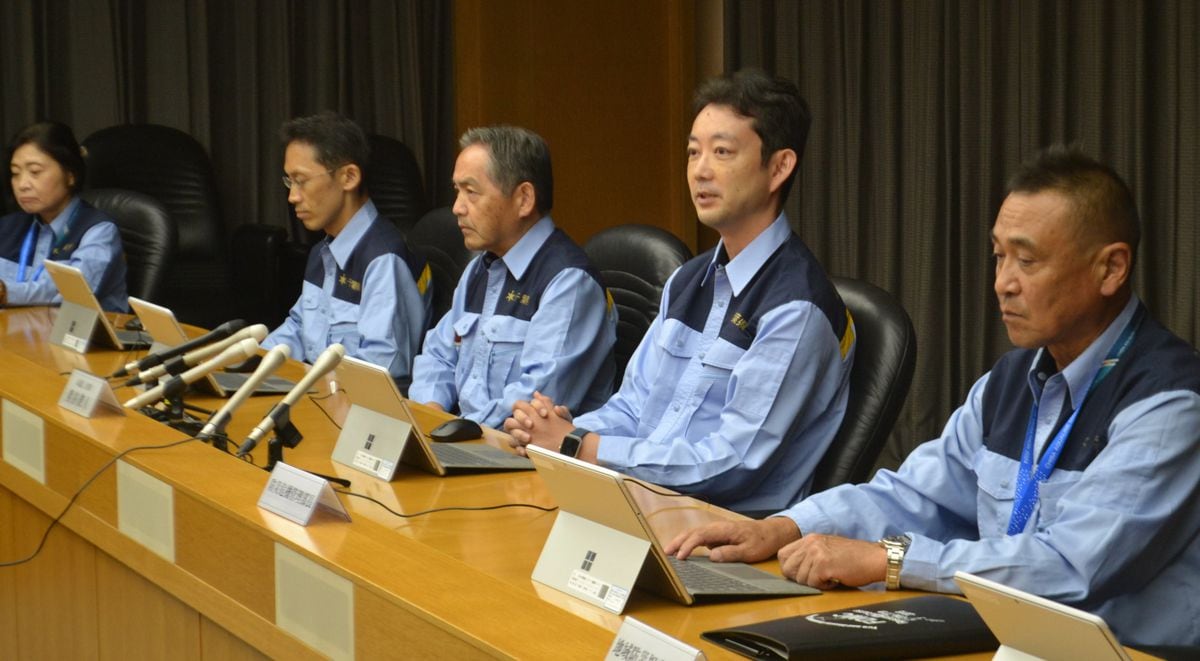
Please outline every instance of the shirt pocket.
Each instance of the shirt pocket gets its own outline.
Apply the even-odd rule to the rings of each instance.
[[[748,351],[719,337],[702,357],[705,372],[711,380],[711,392],[722,397],[722,403],[750,419],[759,421],[768,414],[778,395],[791,360],[791,355],[769,356],[759,355],[755,364],[750,364],[735,375],[734,371],[746,356]]]
[[[1054,470],[1046,481],[1039,485],[1039,498],[1032,517],[1043,525],[1050,523],[1060,516],[1059,507],[1061,499],[1077,485],[1081,478],[1081,471],[1064,471]]]
[[[707,390],[728,400],[728,390],[733,370],[746,351],[718,337],[711,343],[709,347],[698,355],[701,366],[701,376]]]
[[[330,344],[337,343],[342,345],[348,351],[352,351],[361,347],[363,342],[363,337],[358,328],[357,324],[353,322],[344,322],[335,324],[331,327],[330,334]]]
[[[482,323],[480,333],[487,340],[490,347],[490,354],[488,358],[488,382],[492,397],[499,397],[505,385],[518,379],[520,368],[518,359],[523,350],[530,326],[530,321],[504,316],[495,316]]]
[[[305,320],[311,318],[318,313],[321,306],[321,302],[322,296],[320,291],[313,288],[315,291],[305,291],[301,298],[301,306]]]
[[[359,325],[361,310],[359,305],[335,298],[330,301],[330,325],[328,335],[328,344],[341,343],[350,353],[359,348],[363,343],[363,337]]]
[[[675,320],[668,320],[663,326],[656,339],[658,346],[666,353],[675,358],[688,362],[697,352],[702,338],[701,334],[687,326]]]
[[[731,403],[729,392],[733,371],[741,358],[745,354],[745,350],[717,337],[705,350],[696,356],[699,366],[700,377],[696,386],[695,399],[695,411],[689,424],[689,434],[702,436],[720,427],[721,423],[721,415],[727,404]]]
[[[696,393],[684,391],[689,387],[694,388],[697,380],[689,369],[692,359],[698,350],[700,334],[675,319],[664,319],[660,328],[649,340],[653,342],[657,360],[652,372],[641,375],[650,387],[640,415],[639,428],[648,434],[666,417],[675,414]],[[671,406],[672,413],[667,412]],[[670,383],[670,387],[662,386]]]
[[[452,326],[454,333],[454,343],[453,348],[457,354],[457,360],[455,364],[456,382],[461,389],[464,385],[466,378],[471,368],[472,358],[470,354],[461,352],[463,347],[471,348],[476,340],[475,335],[479,317],[478,313],[465,313],[454,321]]]
[[[977,518],[981,537],[996,537],[1006,535],[1014,504],[1016,476],[1019,469],[1018,461],[987,451],[981,451],[976,461],[974,469],[977,476]]]

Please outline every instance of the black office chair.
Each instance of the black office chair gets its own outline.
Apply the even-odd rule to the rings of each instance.
[[[224,227],[211,163],[202,146],[191,136],[177,129],[152,124],[114,126],[96,131],[83,140],[87,152],[88,186],[95,188],[115,188],[143,193],[159,200],[176,226],[178,235],[176,255],[162,294],[163,303],[172,309],[181,320],[210,328],[230,318],[233,312],[229,294],[231,290]]]
[[[278,226],[254,223],[241,225],[234,230],[230,256],[232,268],[237,282],[253,284],[233,288],[234,315],[252,324],[262,323],[273,329],[282,323],[291,307],[298,299],[307,259],[308,246],[289,241],[286,229]]]
[[[457,218],[448,206],[431,210],[420,218],[407,235],[409,246],[424,255],[430,267],[434,291],[433,296],[431,325],[435,325],[450,309],[454,290],[467,265],[474,256],[473,252],[465,247],[462,233],[458,226]]]
[[[169,274],[178,239],[176,228],[163,205],[153,198],[138,192],[115,189],[90,189],[81,194],[81,198],[114,219],[120,233],[127,264],[127,291],[130,296],[161,303],[161,295]]]
[[[585,244],[584,249],[595,268],[599,271],[603,284],[610,292],[618,313],[617,339],[614,354],[617,369],[616,384],[621,383],[628,361],[658,313],[663,288],[670,275],[692,256],[690,249],[676,236],[658,227],[640,224],[629,224],[608,228],[595,235]]]
[[[889,435],[910,387],[916,359],[916,340],[914,328],[907,312],[889,293],[867,282],[845,277],[831,277],[834,284],[854,319],[857,338],[854,363],[850,375],[848,403],[843,421],[833,441],[815,470],[811,492],[815,493],[843,483],[866,482]]]
[[[405,144],[393,138],[371,133],[368,137],[370,148],[370,162],[367,168],[365,182],[371,198],[382,215],[390,219],[406,235],[428,210],[419,166],[413,153]]]

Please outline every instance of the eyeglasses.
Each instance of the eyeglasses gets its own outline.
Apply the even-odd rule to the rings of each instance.
[[[307,184],[315,178],[297,179],[293,179],[287,175],[282,176],[282,184],[289,190],[295,188],[303,190]],[[328,174],[332,176],[341,166],[340,166],[324,171]]]

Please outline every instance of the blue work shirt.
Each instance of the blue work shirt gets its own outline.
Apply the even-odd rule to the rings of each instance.
[[[912,539],[899,575],[903,587],[942,592],[959,592],[952,576],[958,569],[1093,612],[1104,618],[1125,644],[1200,644],[1200,474],[1200,361],[1194,350],[1149,317],[1143,321],[1127,354],[1086,400],[1057,465],[1039,490],[1039,499],[1022,533],[1007,535],[1031,398],[1038,398],[1037,447],[1042,448],[1056,426],[1061,426],[1075,404],[1062,405],[1065,391],[1074,403],[1081,401],[1101,363],[1140,303],[1133,297],[1122,313],[1083,353],[1058,374],[1046,350],[1011,352],[973,386],[964,404],[952,414],[941,436],[914,449],[897,471],[881,471],[867,484],[841,486],[815,495],[783,512],[805,533],[823,533],[868,540],[904,533]],[[1022,393],[1027,401],[1016,407],[1012,402]]]
[[[300,297],[290,311],[287,319],[264,340],[263,349],[287,343],[293,358],[311,363],[332,343],[342,343],[348,355],[386,368],[403,390],[410,380],[412,359],[418,350],[431,313],[430,273],[423,260],[408,252],[401,234],[387,219],[380,216],[373,202],[368,199],[336,237],[327,236],[312,248]]]
[[[663,292],[660,313],[632,356],[621,389],[600,409],[575,418],[575,425],[599,433],[598,462],[632,476],[698,496],[736,510],[779,509],[807,494],[813,471],[840,426],[846,406],[854,343],[854,327],[840,298],[819,265],[782,214],[729,263],[722,265],[723,245],[686,263],[674,273]]]
[[[60,304],[62,299],[53,280],[41,265],[49,259],[80,269],[102,308],[109,311],[127,311],[126,266],[122,241],[117,227],[106,214],[74,197],[59,215],[47,225],[37,219],[33,220],[36,236],[30,262],[26,265],[24,282],[19,280],[20,265],[19,249],[24,239],[30,215],[21,213],[9,215],[0,220],[0,231],[5,234],[3,241],[5,248],[0,253],[0,279],[6,283],[8,306]],[[68,232],[78,236],[77,241],[65,236],[66,243],[56,246],[57,239]]]
[[[604,401],[611,392],[615,369],[612,353],[616,330],[616,315],[610,299],[582,251],[545,216],[532,226],[504,256],[481,255],[469,262],[455,291],[451,309],[427,335],[422,353],[416,359],[410,396],[414,401],[435,403],[466,418],[500,429],[516,401],[530,399],[536,390],[575,410],[590,410]]]

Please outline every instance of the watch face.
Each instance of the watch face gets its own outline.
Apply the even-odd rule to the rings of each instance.
[[[907,549],[911,543],[911,538],[906,535],[897,535],[884,538],[882,541],[899,546],[900,548]]]
[[[581,439],[573,435],[566,435],[563,440],[559,450],[560,454],[572,457],[577,457],[581,444]]]

